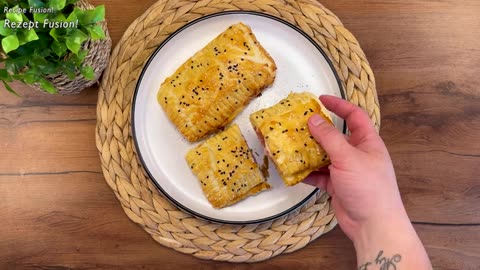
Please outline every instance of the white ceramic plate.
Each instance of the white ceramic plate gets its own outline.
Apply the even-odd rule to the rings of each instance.
[[[188,166],[184,158],[187,151],[196,145],[188,142],[175,128],[157,102],[156,96],[159,88],[164,79],[175,71],[182,63],[231,25],[241,21],[249,25],[260,42],[275,60],[278,69],[275,83],[263,92],[261,96],[253,100],[243,112],[234,120],[240,127],[249,145],[253,150],[257,162],[263,162],[263,148],[249,122],[248,116],[259,109],[272,106],[292,92],[309,91],[317,95],[329,94],[343,97],[342,90],[337,76],[323,52],[308,36],[292,25],[277,18],[260,13],[244,12],[224,12],[201,18],[187,25],[176,32],[155,51],[146,65],[138,81],[133,103],[132,118],[133,135],[138,155],[146,171],[162,193],[179,207],[197,216],[216,222],[240,224],[263,222],[283,215],[299,207],[315,193],[316,189],[303,183],[292,187],[285,187],[271,161],[268,181],[274,188],[248,198],[232,206],[217,210],[211,206],[202,192],[200,184]],[[332,115],[338,129],[344,131],[344,121]]]

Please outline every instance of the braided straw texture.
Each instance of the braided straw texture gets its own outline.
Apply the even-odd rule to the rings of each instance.
[[[164,246],[205,259],[234,262],[255,262],[265,260],[283,253],[288,253],[299,249],[333,228],[336,223],[328,195],[323,192],[319,192],[301,207],[289,214],[272,221],[260,224],[238,226],[213,223],[194,217],[178,209],[159,193],[138,162],[132,141],[130,117],[132,97],[136,83],[144,65],[153,51],[173,32],[187,23],[208,14],[229,10],[247,10],[267,13],[283,19],[298,26],[321,45],[332,61],[339,75],[349,101],[359,105],[366,110],[378,129],[380,122],[380,114],[373,73],[355,37],[346,29],[335,15],[314,0],[205,0],[201,1],[187,0],[180,1],[160,0],[132,23],[114,50],[100,86],[97,110],[96,145],[100,153],[102,168],[106,181],[113,190],[128,217],[143,228],[157,241]]]
[[[94,40],[89,39],[82,44],[82,50],[88,50],[88,53],[83,63],[83,66],[91,66],[94,70],[94,80],[87,80],[78,70],[73,81],[64,73],[55,74],[46,76],[46,79],[50,81],[56,88],[61,95],[71,95],[80,93],[84,89],[98,82],[102,73],[107,66],[109,59],[112,43],[107,27],[106,21],[100,22],[100,23],[105,33],[105,39],[92,41]],[[74,4],[79,8],[85,10],[90,9],[94,9],[95,7],[85,0],[80,0]],[[35,89],[40,91],[44,91],[38,83],[30,85]]]

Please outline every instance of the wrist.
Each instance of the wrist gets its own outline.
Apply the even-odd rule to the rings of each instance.
[[[406,214],[400,214],[388,216],[384,216],[373,224],[369,224],[360,231],[354,240],[354,244],[356,252],[358,269],[363,270],[390,269],[390,267],[394,269],[407,269],[430,270],[432,269],[428,256],[408,217]]]
[[[373,218],[363,224],[359,229],[357,233],[352,239],[357,255],[357,260],[360,262],[371,260],[373,255],[375,257],[380,250],[388,250],[388,247],[392,246],[393,247],[408,246],[408,243],[415,242],[416,240],[416,233],[405,211],[402,208],[402,211],[397,211],[392,214],[385,214],[378,218]]]

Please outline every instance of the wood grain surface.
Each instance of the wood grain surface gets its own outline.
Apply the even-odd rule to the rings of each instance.
[[[432,260],[435,269],[480,269],[480,89],[478,85],[480,58],[480,1],[383,0],[324,0],[323,4],[337,14],[359,40],[376,75],[382,118],[381,134],[391,153],[406,208]],[[76,96],[61,97],[35,92],[28,87],[14,83],[22,98],[10,95],[0,87],[0,212],[2,216],[0,235],[0,269],[228,269],[274,269],[295,267],[299,269],[355,269],[355,256],[351,243],[338,227],[302,250],[253,265],[220,263],[200,260],[160,246],[126,216],[102,176],[94,136],[97,89],[93,87]],[[127,1],[126,0],[91,1],[106,6],[110,33],[115,44],[131,22],[150,6],[155,0]]]

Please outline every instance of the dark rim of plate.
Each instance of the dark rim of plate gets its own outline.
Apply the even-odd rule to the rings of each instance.
[[[147,166],[143,158],[138,144],[135,127],[135,108],[137,95],[139,87],[145,72],[156,55],[172,38],[187,28],[202,21],[215,17],[233,14],[241,14],[262,16],[279,22],[285,24],[299,33],[306,38],[309,42],[313,44],[326,60],[336,79],[342,98],[345,99],[345,93],[338,75],[331,61],[322,48],[308,35],[298,27],[282,19],[271,15],[253,11],[224,11],[204,16],[188,23],[177,30],[161,43],[158,47],[152,54],[146,63],[136,84],[136,87],[133,96],[131,112],[132,130],[132,135],[135,147],[140,161],[146,172],[159,191],[174,204],[183,210],[195,216],[211,222],[236,225],[256,224],[273,220],[291,212],[306,203],[311,197],[315,195],[318,189],[316,189],[304,199],[292,207],[280,213],[260,219],[247,221],[241,221],[223,220],[211,217],[198,213],[178,202],[163,189],[153,176]],[[346,122],[344,121],[343,134],[347,132]]]

